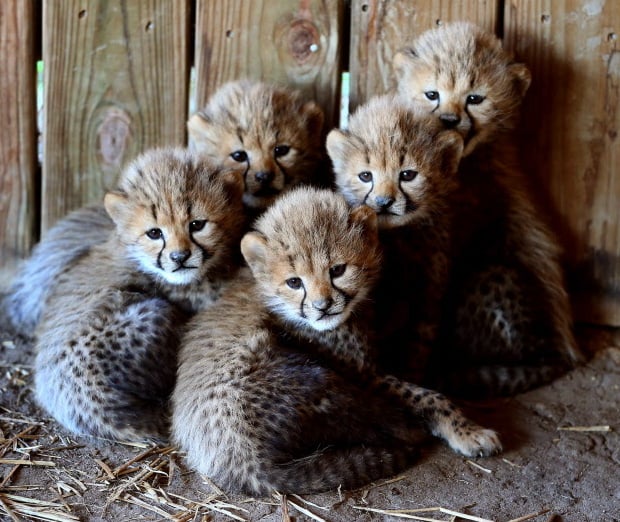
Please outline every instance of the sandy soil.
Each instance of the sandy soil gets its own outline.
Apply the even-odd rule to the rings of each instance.
[[[419,462],[406,473],[353,492],[332,492],[313,496],[260,499],[227,497],[206,479],[186,468],[182,455],[173,448],[125,445],[69,435],[32,402],[31,346],[0,329],[0,520],[35,520],[129,521],[136,520],[218,521],[231,520],[265,521],[371,521],[404,519],[450,521],[455,520],[602,522],[620,522],[620,336],[614,331],[588,330],[582,336],[592,359],[586,364],[548,386],[515,397],[465,406],[472,417],[500,432],[506,450],[499,456],[472,461],[455,454],[435,440],[423,448]]]

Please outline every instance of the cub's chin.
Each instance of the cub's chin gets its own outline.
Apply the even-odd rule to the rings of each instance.
[[[418,214],[415,212],[408,212],[404,214],[393,214],[381,213],[377,214],[379,227],[381,229],[395,228],[404,226],[414,222],[418,218]]]
[[[163,272],[165,280],[169,283],[175,285],[185,285],[194,283],[200,281],[200,271],[196,268],[183,268],[177,270],[173,272]]]
[[[324,316],[321,318],[316,318],[312,319],[306,318],[305,321],[307,326],[317,331],[327,331],[335,329],[341,326],[347,319],[349,315],[348,309],[342,312],[337,314]]]
[[[168,271],[160,269],[154,266],[145,266],[143,265],[147,272],[157,277],[165,283],[176,286],[181,286],[194,284],[200,282],[202,278],[202,272],[197,268],[182,268],[175,271]]]
[[[335,329],[339,327],[345,322],[349,315],[348,309],[341,313],[332,315],[326,315],[321,318],[317,317],[301,316],[298,312],[289,310],[287,311],[280,309],[275,312],[281,315],[285,318],[287,322],[291,324],[295,328],[305,328],[316,331],[327,331]]]

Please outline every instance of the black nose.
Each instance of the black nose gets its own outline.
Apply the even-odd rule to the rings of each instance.
[[[385,196],[379,196],[375,198],[376,205],[381,208],[380,209],[384,210],[390,207],[394,202],[394,198]]]
[[[459,116],[453,113],[444,113],[439,116],[439,118],[445,127],[449,129],[456,127],[460,122],[461,120]]]
[[[170,259],[174,262],[180,265],[184,263],[190,256],[192,251],[188,250],[180,250],[178,251],[174,251],[169,254]]]
[[[255,179],[259,182],[264,184],[269,183],[274,179],[274,173],[270,171],[260,171],[255,173]]]

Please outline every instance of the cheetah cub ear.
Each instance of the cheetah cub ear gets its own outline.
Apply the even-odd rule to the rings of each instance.
[[[509,71],[513,78],[513,84],[515,89],[522,99],[525,95],[531,83],[531,74],[529,70],[525,64],[521,63],[511,63],[508,67]]]
[[[322,133],[324,122],[324,113],[320,106],[315,101],[308,101],[302,106],[301,113],[306,121],[307,122],[306,127],[309,131],[309,135],[319,137]]]
[[[209,118],[204,114],[199,112],[191,116],[187,122],[188,138],[188,148],[193,151],[198,151],[206,149],[209,150],[219,142],[219,135],[218,130]],[[205,145],[209,142],[209,146]]]
[[[326,144],[326,148],[335,170],[346,170],[347,164],[352,152],[353,146],[350,139],[350,132],[338,129],[333,129],[327,134]]]
[[[104,207],[107,212],[116,225],[129,222],[134,214],[128,197],[124,192],[118,191],[110,191],[104,195]]]
[[[406,47],[396,52],[392,61],[392,68],[398,81],[402,80],[407,70],[414,66],[416,62],[417,55],[413,47]]]
[[[244,235],[241,241],[240,248],[243,256],[255,277],[263,272],[263,268],[267,263],[267,259],[268,247],[266,238],[258,232],[250,231]]]

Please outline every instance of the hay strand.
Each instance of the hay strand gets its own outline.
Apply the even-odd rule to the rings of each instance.
[[[100,459],[94,459],[94,462],[100,467],[101,467],[109,479],[115,479],[116,477],[113,472],[111,468],[103,461]]]
[[[315,521],[320,522],[327,522],[326,520],[313,513],[295,502],[290,499],[288,499],[288,503],[298,511],[303,514]]]
[[[288,508],[288,504],[286,495],[283,494],[279,496],[282,515],[282,522],[291,522],[290,516]]]
[[[485,468],[482,466],[471,460],[467,459],[466,462],[472,466],[486,473],[491,474],[492,472],[492,470]]]
[[[538,512],[522,516],[515,519],[510,520],[509,522],[523,522],[537,517],[545,514],[549,512],[550,511],[549,507]]]
[[[295,498],[301,502],[305,504],[321,510],[329,511],[329,508],[322,506],[304,499],[300,496],[292,493],[291,497]]]
[[[147,503],[139,499],[128,494],[127,494],[121,498],[122,501],[139,506],[147,510],[158,514],[168,520],[175,520],[175,516],[157,507]]]
[[[55,467],[56,463],[49,461],[34,461],[26,459],[0,459],[0,464],[4,464],[22,466],[36,466],[51,467]]]
[[[586,432],[608,432],[612,431],[611,426],[607,425],[596,425],[592,426],[565,426],[557,427],[557,431],[565,431]]]
[[[396,517],[431,522],[446,522],[439,519],[423,517],[413,513],[438,512],[451,515],[453,516],[476,522],[494,522],[493,520],[485,519],[441,507],[435,507],[412,509],[393,509],[385,510],[360,506],[351,506],[356,509],[378,513]]]
[[[2,497],[2,495],[0,495],[0,506],[11,519],[15,522],[20,522],[19,518],[18,518],[12,510],[7,504]]]
[[[413,513],[420,512],[439,511],[439,508],[433,508],[414,510],[395,510],[397,509],[386,510],[361,506],[352,506],[354,509],[387,515],[395,517],[415,520],[427,522],[446,522],[439,519],[423,517],[412,514]]]
[[[40,520],[56,522],[78,522],[79,518],[65,511],[63,505],[54,502],[44,501],[11,494],[0,493],[0,507],[10,516],[15,520],[20,520],[16,515],[21,515]]]

